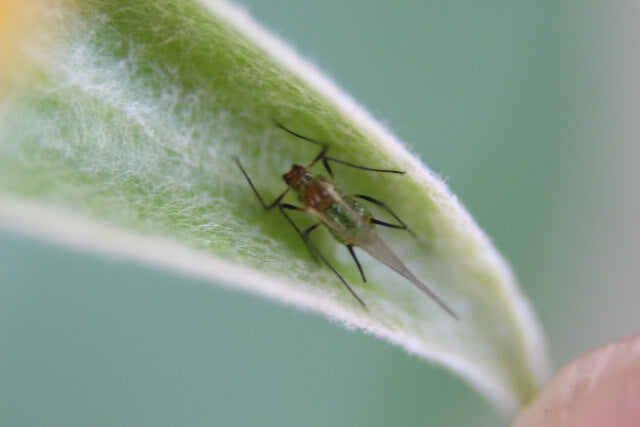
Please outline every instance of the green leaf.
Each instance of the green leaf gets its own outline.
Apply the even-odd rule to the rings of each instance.
[[[532,396],[547,374],[546,352],[537,322],[502,258],[442,181],[406,150],[398,140],[317,70],[227,2],[186,0],[88,0],[44,3],[24,23],[31,30],[20,37],[17,59],[0,76],[0,223],[63,242],[144,260],[206,277],[327,315],[348,327],[357,327],[400,346],[412,353],[441,364],[461,375],[506,413],[512,413]],[[317,147],[287,134],[273,124],[275,119],[301,134],[329,143],[331,156],[367,166],[406,170],[406,175],[376,173],[335,165],[336,186],[345,192],[366,194],[386,202],[418,235],[417,242],[402,230],[380,229],[380,235],[419,278],[429,285],[461,318],[457,321],[403,278],[360,251],[368,282],[363,284],[348,252],[325,230],[314,236],[315,242],[367,304],[365,311],[329,270],[313,262],[299,236],[278,212],[264,212],[233,159],[239,157],[264,197],[270,201],[286,188],[280,176],[294,163],[307,164],[317,152]],[[301,227],[312,223],[310,218],[293,213]],[[384,219],[385,212],[374,209],[374,214]]]

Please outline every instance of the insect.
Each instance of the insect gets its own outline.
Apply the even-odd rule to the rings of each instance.
[[[338,278],[341,282],[366,310],[366,304],[343,277],[319,251],[310,239],[310,234],[321,225],[325,226],[337,241],[346,246],[356,265],[364,283],[366,277],[354,250],[355,247],[359,247],[373,257],[404,277],[431,298],[453,317],[458,319],[456,313],[409,270],[379,236],[373,227],[377,225],[412,232],[400,218],[384,203],[371,197],[360,194],[345,195],[334,186],[335,178],[330,162],[366,171],[401,174],[405,171],[371,168],[358,165],[335,158],[327,156],[329,148],[328,144],[297,133],[276,122],[279,128],[292,135],[320,147],[320,151],[307,166],[294,164],[289,171],[282,176],[288,187],[272,202],[267,204],[259,193],[239,159],[234,159],[262,206],[267,211],[277,208],[300,236],[314,259],[322,261]],[[287,213],[292,211],[303,212],[316,218],[318,222],[302,231]],[[396,220],[397,225],[376,219],[360,200],[371,203],[387,211]],[[321,175],[314,174],[309,170],[320,161],[331,179],[330,181]],[[292,189],[302,206],[298,206],[282,202],[284,198]]]

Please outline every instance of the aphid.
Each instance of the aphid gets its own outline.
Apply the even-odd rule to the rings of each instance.
[[[264,209],[268,211],[276,207],[302,238],[313,258],[322,260],[363,307],[368,308],[364,302],[342,276],[318,250],[309,237],[311,232],[320,225],[324,225],[338,242],[346,246],[357,266],[363,281],[366,282],[366,278],[353,247],[359,247],[370,255],[407,279],[436,302],[453,317],[457,319],[457,315],[431,290],[408,269],[378,235],[372,226],[376,225],[405,230],[413,234],[403,221],[384,203],[371,197],[360,194],[345,195],[334,187],[335,178],[329,163],[334,162],[361,170],[386,173],[404,174],[404,171],[371,168],[362,166],[327,156],[329,147],[326,143],[315,140],[297,133],[276,122],[278,127],[294,136],[321,147],[320,151],[306,167],[296,164],[292,166],[291,170],[282,176],[288,187],[272,203],[266,204],[237,157],[236,162]],[[286,211],[304,212],[316,218],[319,222],[301,231]],[[399,224],[394,224],[376,219],[359,200],[367,201],[387,211]],[[309,170],[320,160],[332,181],[327,180],[321,175],[312,174]],[[281,201],[291,189],[295,192],[298,200],[304,206],[296,206]]]

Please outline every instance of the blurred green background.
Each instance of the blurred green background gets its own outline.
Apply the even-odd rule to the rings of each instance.
[[[355,1],[241,1],[251,13],[323,69],[411,147],[431,168],[443,176],[512,265],[546,330],[555,367],[596,345],[635,332],[640,321],[637,254],[639,203],[635,184],[639,182],[635,162],[640,151],[634,137],[638,67],[633,2],[612,2],[605,8],[596,1],[429,1],[417,2]],[[505,424],[486,402],[457,377],[359,332],[347,331],[320,317],[168,271],[65,248],[0,229],[0,426],[234,426],[491,426]]]

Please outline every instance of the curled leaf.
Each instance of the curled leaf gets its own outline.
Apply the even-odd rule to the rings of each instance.
[[[546,374],[546,354],[540,330],[507,265],[445,184],[356,103],[319,72],[239,10],[224,1],[188,0],[90,0],[37,3],[37,13],[23,15],[28,34],[20,35],[20,51],[11,67],[4,66],[0,91],[0,222],[46,237],[177,268],[188,273],[206,276],[326,315],[350,327],[358,327],[405,348],[409,352],[437,362],[460,374],[506,412],[512,412],[534,393]],[[364,284],[349,254],[327,231],[314,237],[316,243],[370,308],[365,311],[329,270],[314,263],[298,235],[278,212],[264,212],[233,159],[239,157],[261,193],[270,200],[285,188],[281,176],[294,163],[308,163],[318,150],[274,126],[274,119],[303,134],[328,143],[333,157],[368,166],[404,170],[406,175],[379,174],[336,165],[337,186],[344,192],[366,194],[384,201],[417,234],[417,242],[402,230],[379,230],[382,238],[418,278],[449,304],[461,319],[457,321],[403,278],[363,253],[359,254],[368,282]],[[300,214],[300,227],[311,222]]]

